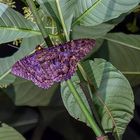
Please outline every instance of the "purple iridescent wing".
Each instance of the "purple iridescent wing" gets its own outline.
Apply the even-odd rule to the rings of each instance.
[[[44,48],[40,50],[38,50],[34,53],[30,55],[25,57],[14,64],[11,72],[16,75],[26,79],[29,80],[33,81],[34,83],[40,87],[44,88],[48,88],[52,86],[55,82],[60,82],[64,80],[70,79],[73,74],[75,73],[77,65],[77,63],[89,53],[95,45],[95,40],[91,39],[77,39],[79,40],[75,40],[49,48]]]

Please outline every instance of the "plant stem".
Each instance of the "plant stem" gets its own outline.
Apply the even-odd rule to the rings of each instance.
[[[99,115],[95,106],[92,99],[92,96],[90,95],[90,90],[91,90],[92,93],[93,91],[93,95],[96,91],[96,88],[94,88],[94,91],[92,90],[91,89],[91,87],[89,83],[89,79],[83,67],[82,68],[82,63],[78,63],[78,68],[77,73],[79,77],[80,81],[80,86],[87,100],[89,106],[91,110],[91,112],[95,120],[95,121],[98,125],[102,131],[104,133],[105,133],[103,128],[101,124],[101,122],[99,118]]]
[[[70,40],[69,37],[66,27],[64,21],[63,17],[60,6],[59,1],[60,0],[56,0],[56,3],[58,11],[60,17],[61,23],[64,31],[65,37],[66,35],[66,40],[69,41]]]
[[[92,100],[89,90],[88,85],[87,86],[86,82],[82,81],[82,83],[80,80],[80,86],[84,94],[84,96],[85,96],[91,111],[93,118],[94,116],[95,121],[103,132],[103,129],[100,121],[99,116],[97,112],[97,110]]]
[[[80,80],[80,84],[79,84],[86,98],[88,103],[91,110],[91,112],[95,120],[103,132],[103,129],[100,121],[99,116],[96,110],[96,108],[92,100],[92,98],[90,94],[90,89],[89,91],[90,85],[89,87],[88,82],[87,75],[85,73],[83,68],[80,67],[82,67],[80,63],[78,65],[77,73]],[[81,72],[82,69],[83,72]]]
[[[97,137],[99,137],[103,135],[102,131],[100,129],[94,120],[92,116],[85,105],[83,101],[76,90],[72,82],[70,81],[72,80],[67,80],[67,85],[68,83],[69,88],[71,91],[71,92],[75,98],[81,109],[87,119],[87,120],[91,126],[91,127],[95,133]]]
[[[40,30],[45,41],[48,46],[52,46],[51,42],[48,36],[49,34],[45,28],[44,29],[43,23],[39,15],[37,10],[36,5],[35,5],[33,0],[26,0],[27,3],[30,9],[31,10],[37,24]]]
[[[101,130],[96,123],[93,117],[89,111],[88,110],[85,104],[79,95],[73,84],[71,80],[68,80],[66,81],[69,88],[74,97],[79,105],[83,113],[87,119],[89,124],[91,125],[91,127],[95,133],[97,137],[103,136],[103,134]],[[66,27],[62,13],[59,2],[59,0],[56,0],[56,3],[58,11],[61,21],[65,36],[67,41],[71,40],[69,38],[69,37]]]

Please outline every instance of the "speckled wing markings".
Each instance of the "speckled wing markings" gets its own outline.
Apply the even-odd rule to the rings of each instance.
[[[75,73],[77,65],[77,63],[87,55],[92,49],[95,45],[95,40],[91,39],[80,39],[76,40],[73,40],[64,44],[61,44],[57,46],[54,46],[50,48],[43,48],[30,55],[25,57],[14,64],[11,71],[13,74],[34,82],[34,84],[46,89],[50,87],[56,82],[61,82],[61,81],[70,79],[73,74]]]

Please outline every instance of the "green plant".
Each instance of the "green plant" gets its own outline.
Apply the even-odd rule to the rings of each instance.
[[[10,74],[11,68],[16,61],[33,52],[36,46],[43,43],[46,47],[50,47],[53,44],[63,43],[72,40],[82,38],[95,38],[97,43],[93,52],[78,64],[78,70],[70,80],[61,82],[61,96],[64,104],[71,116],[85,123],[92,128],[98,139],[110,139],[106,137],[106,133],[112,132],[112,133],[116,140],[120,140],[128,124],[133,117],[134,105],[134,99],[131,87],[127,79],[122,75],[125,74],[133,86],[139,83],[140,66],[139,63],[140,39],[139,35],[130,35],[122,33],[107,33],[116,25],[133,9],[139,4],[140,0],[127,0],[129,1],[121,0],[116,1],[100,0],[94,0],[90,1],[86,0],[36,0],[36,3],[32,0],[26,0],[25,4],[30,8],[34,18],[34,22],[30,21],[30,18],[27,19],[18,12],[9,7],[6,4],[0,3],[0,31],[1,35],[0,39],[0,43],[6,43],[21,38],[23,38],[19,49],[16,53],[9,57],[4,58],[0,58],[0,85],[7,85],[12,84],[15,89],[14,93],[15,97],[14,101],[16,105],[43,106],[49,105],[53,95],[59,88],[58,85],[54,85],[48,90],[43,90],[35,86],[28,81],[15,77]],[[7,131],[5,126],[5,124],[3,124],[0,131]],[[100,58],[94,59],[97,54]],[[8,94],[8,90],[4,91]],[[22,140],[23,138],[18,138]]]

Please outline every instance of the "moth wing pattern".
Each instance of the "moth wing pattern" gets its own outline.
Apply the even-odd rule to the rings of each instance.
[[[56,82],[61,82],[61,81],[70,79],[71,77],[75,72],[77,67],[77,63],[87,55],[92,49],[95,45],[95,40],[91,39],[77,39],[79,40],[74,40],[55,46],[50,47],[52,48],[43,48],[36,50],[33,54],[29,55],[18,61],[12,66],[12,71],[11,71],[13,74],[31,81],[36,85],[42,88],[48,89],[50,87]]]

